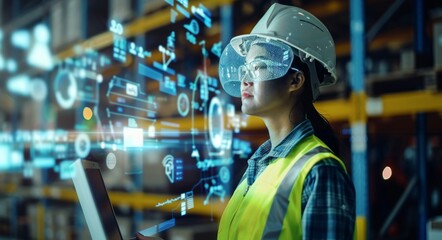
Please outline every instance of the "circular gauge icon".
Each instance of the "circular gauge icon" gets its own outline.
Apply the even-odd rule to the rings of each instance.
[[[55,78],[55,84],[54,88],[56,99],[61,108],[67,109],[71,108],[75,102],[77,96],[78,90],[78,88],[76,80],[72,73],[66,70],[60,70],[57,74]]]
[[[224,166],[222,167],[221,167],[219,171],[219,175],[221,182],[226,183],[228,183],[230,180],[230,173],[229,169],[225,166]]]
[[[108,153],[106,157],[106,164],[109,169],[114,169],[116,165],[117,160],[115,154],[111,152],[112,153]]]
[[[80,158],[84,158],[89,154],[91,147],[91,145],[90,140],[88,135],[84,133],[79,133],[81,134],[77,135],[75,142],[75,151],[78,157]]]
[[[184,93],[180,93],[177,100],[177,108],[180,115],[184,117],[189,113],[190,105],[189,99],[187,95]]]
[[[31,94],[30,92],[32,98],[37,101],[42,101],[46,98],[47,94],[47,87],[45,82],[41,79],[34,79],[31,83],[31,88],[30,86],[31,92]]]
[[[210,103],[209,108],[208,118],[209,120],[209,136],[212,144],[214,148],[218,149],[221,147],[223,138],[224,130],[224,125],[223,112],[220,100],[216,97],[213,97]]]

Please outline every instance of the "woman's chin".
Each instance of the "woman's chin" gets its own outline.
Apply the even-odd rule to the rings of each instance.
[[[245,114],[250,115],[254,115],[254,111],[255,112],[251,107],[244,104],[243,104],[241,108],[241,111]]]

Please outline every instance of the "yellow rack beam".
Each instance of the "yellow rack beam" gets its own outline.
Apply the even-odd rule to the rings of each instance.
[[[418,92],[399,93],[391,94],[387,94],[380,97],[382,104],[382,112],[381,116],[390,116],[411,114],[415,114],[421,112],[438,112],[442,111],[442,93],[438,92],[426,91],[416,91]]]
[[[402,115],[412,115],[421,112],[442,112],[442,93],[430,91],[416,91],[414,92],[407,92],[387,94],[380,97],[374,98],[367,97],[365,105],[367,109],[367,113],[368,117],[386,117]],[[352,98],[348,99],[340,99],[320,102],[314,103],[320,113],[324,115],[329,121],[342,121],[349,120],[351,113],[355,111],[352,104]],[[368,108],[373,108],[370,103],[376,102],[376,110],[370,109]]]

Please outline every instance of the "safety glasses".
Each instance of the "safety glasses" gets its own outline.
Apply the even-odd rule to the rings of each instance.
[[[277,79],[283,77],[289,70],[294,57],[293,51],[290,46],[279,41],[268,38],[255,36],[248,36],[244,37],[237,37],[233,39],[224,50],[220,58],[219,69],[220,80],[223,87],[228,94],[235,97],[240,97],[240,87],[242,81],[249,82],[257,82]]]

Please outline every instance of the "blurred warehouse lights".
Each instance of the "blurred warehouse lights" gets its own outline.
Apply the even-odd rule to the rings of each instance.
[[[382,176],[384,180],[387,180],[391,178],[392,174],[392,169],[388,166],[387,166],[383,169],[382,174]]]

